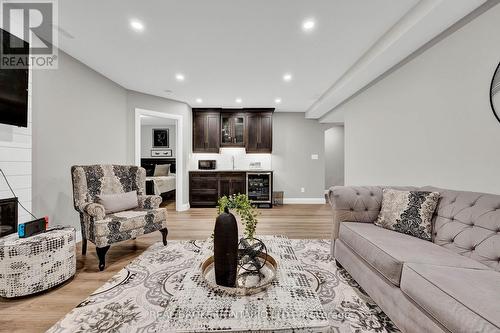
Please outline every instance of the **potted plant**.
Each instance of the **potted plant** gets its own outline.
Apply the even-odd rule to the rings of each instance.
[[[221,197],[218,201],[217,207],[218,211],[218,215],[222,214],[226,208],[236,213],[240,218],[242,224],[244,228],[244,234],[247,239],[253,240],[255,235],[258,214],[257,209],[254,205],[252,205],[247,195],[243,194],[239,194],[237,195],[225,196]]]

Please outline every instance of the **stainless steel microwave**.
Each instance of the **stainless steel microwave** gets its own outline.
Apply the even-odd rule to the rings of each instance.
[[[216,168],[216,160],[199,160],[198,163],[198,169],[201,170],[215,170]]]

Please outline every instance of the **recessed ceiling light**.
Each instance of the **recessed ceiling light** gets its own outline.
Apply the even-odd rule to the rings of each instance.
[[[287,73],[283,75],[283,80],[286,82],[288,82],[292,80],[292,75],[289,73]]]
[[[132,29],[138,32],[140,32],[144,31],[145,27],[143,23],[140,21],[136,19],[132,19],[130,22],[130,27],[131,25]]]
[[[235,102],[238,104],[241,104],[242,103],[242,99],[240,98],[236,98]]]
[[[196,104],[197,102],[199,104],[203,102],[204,101],[200,98],[196,98],[195,102],[196,100]]]
[[[308,32],[314,30],[315,26],[315,20],[313,19],[307,19],[303,21],[302,26],[303,31]]]
[[[280,104],[282,102],[281,98],[277,98],[274,100],[276,104]]]
[[[177,73],[175,76],[176,80],[179,81],[183,81],[185,80],[185,76],[181,73]]]

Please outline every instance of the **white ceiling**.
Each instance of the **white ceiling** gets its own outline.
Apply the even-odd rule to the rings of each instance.
[[[183,101],[193,106],[238,107],[273,107],[275,98],[283,99],[276,111],[308,111],[307,117],[319,118],[393,65],[481,4],[484,0],[254,0],[177,0],[65,0],[59,2],[59,26],[67,32],[60,35],[59,48],[128,89]],[[316,29],[308,33],[302,32],[301,23],[305,18],[315,18]],[[145,30],[139,33],[131,29],[129,23],[132,18],[144,22]],[[293,75],[291,82],[283,82],[282,75],[287,72]],[[179,82],[174,78],[177,73],[185,74],[185,82]],[[202,98],[204,103],[196,104],[196,98]],[[238,105],[234,100],[239,97],[243,102]],[[412,40],[404,39],[408,33]]]

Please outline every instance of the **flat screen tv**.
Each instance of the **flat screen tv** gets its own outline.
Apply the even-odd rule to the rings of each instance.
[[[23,127],[27,127],[28,123],[28,76],[29,74],[27,69],[19,69],[3,68],[0,62],[0,123]],[[2,50],[4,50],[12,38],[19,39],[4,30],[0,29],[2,44]],[[28,50],[28,43],[24,42],[24,49]]]

